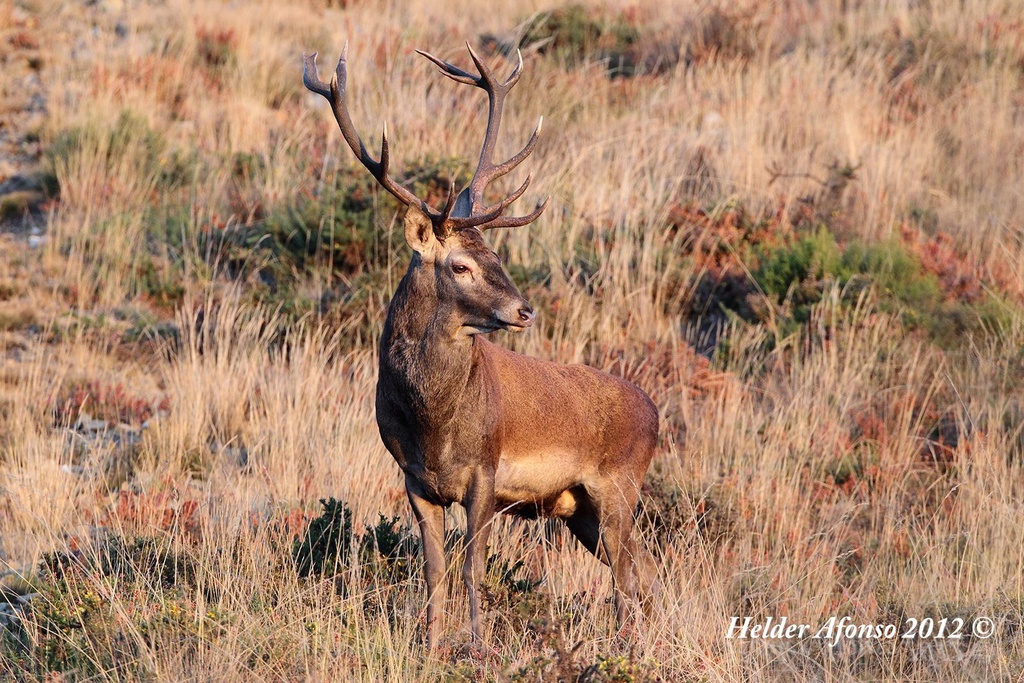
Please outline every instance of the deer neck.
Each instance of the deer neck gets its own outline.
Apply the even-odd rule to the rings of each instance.
[[[391,390],[402,393],[421,424],[442,425],[450,423],[460,412],[459,408],[467,400],[472,401],[476,395],[473,385],[479,383],[479,374],[474,371],[478,363],[478,350],[473,338],[458,334],[461,322],[453,306],[442,301],[437,292],[431,264],[417,263],[417,255],[392,298],[380,343],[380,381],[392,382]]]

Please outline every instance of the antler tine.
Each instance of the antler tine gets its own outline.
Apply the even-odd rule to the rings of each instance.
[[[460,230],[470,227],[479,227],[481,231],[496,227],[516,227],[533,222],[543,213],[548,204],[550,197],[545,199],[543,203],[538,202],[537,208],[524,216],[501,216],[505,209],[522,196],[533,177],[529,174],[520,186],[510,195],[497,204],[491,205],[479,212],[464,218],[452,218],[450,222],[454,229]]]
[[[490,229],[485,224],[500,217],[506,208],[524,194],[533,179],[529,175],[519,188],[496,204],[487,207],[466,217],[457,217],[449,219],[453,228],[459,230],[471,227],[485,226],[481,230]]]
[[[422,50],[416,49],[417,53],[426,58],[436,65],[442,73],[453,80],[463,83],[480,87],[479,78],[451,64],[440,59],[429,53]]]
[[[326,98],[330,99],[330,89],[328,85],[320,81],[316,64],[316,59],[319,53],[315,51],[312,54],[303,54],[303,83],[309,90]],[[347,52],[347,43],[345,49]],[[344,51],[342,57],[344,59]]]
[[[456,202],[455,185],[454,181],[449,183],[449,189],[446,201],[440,216],[442,225],[450,225],[450,217]]]
[[[487,211],[475,213],[469,216],[455,216],[448,219],[448,223],[454,231],[458,231],[473,227],[478,227],[499,218],[507,205],[503,203],[500,203],[489,207]]]
[[[525,186],[498,204],[482,208],[485,188],[491,181],[508,173],[521,163],[535,149],[543,123],[543,117],[524,147],[514,156],[499,164],[493,162],[494,150],[501,122],[504,100],[510,89],[518,83],[523,71],[523,61],[521,51],[517,51],[517,65],[507,79],[502,82],[497,81],[492,71],[468,42],[467,48],[480,75],[475,75],[421,50],[416,51],[435,64],[443,74],[456,81],[482,88],[488,95],[489,106],[487,126],[477,169],[469,185],[460,195],[456,202],[456,213],[460,214],[449,221],[467,227],[482,225],[497,216],[484,220],[497,208],[503,210],[525,190]]]
[[[494,77],[493,71],[487,66],[472,47],[468,40],[466,45],[472,59],[480,74],[478,85],[486,90],[490,93],[495,90],[501,90],[503,96],[510,86],[506,83],[498,84]]]
[[[523,195],[532,181],[532,174],[530,174],[520,186],[519,188],[496,204],[486,207],[483,211],[488,213],[498,206],[502,211]]]
[[[369,153],[355,129],[346,101],[347,59],[348,46],[346,42],[329,86],[320,80],[316,64],[317,52],[303,56],[303,83],[310,90],[326,98],[329,102],[344,139],[360,162],[382,186],[403,203],[410,206],[417,206],[429,216],[435,226],[442,226],[441,215],[390,176],[388,172],[389,168],[390,154],[386,121],[383,127],[380,159],[376,160]]]
[[[506,80],[504,85],[509,89],[515,85],[519,80],[522,74],[524,64],[521,50],[517,48],[517,65],[510,76]]]
[[[530,138],[521,150],[516,154],[501,164],[495,165],[492,164],[488,172],[482,176],[483,185],[506,174],[515,168],[532,153],[538,141],[543,124],[543,116],[541,116],[535,129]]]
[[[506,92],[512,88],[519,80],[522,74],[523,66],[522,54],[520,49],[517,49],[517,65],[507,79],[499,85],[494,78],[493,72],[483,61],[472,47],[470,43],[466,44],[472,59],[480,72],[482,80]]]
[[[511,216],[500,217],[487,224],[482,226],[480,230],[487,230],[497,228],[509,228],[518,227],[529,224],[538,218],[546,208],[549,201],[550,197],[546,197],[543,202],[538,203],[534,211],[527,215],[515,217]]]

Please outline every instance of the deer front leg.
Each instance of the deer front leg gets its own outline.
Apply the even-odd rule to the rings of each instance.
[[[446,597],[444,543],[444,508],[428,501],[418,494],[418,484],[407,476],[406,483],[408,496],[421,533],[427,589],[426,619],[427,623],[427,645],[431,650],[437,646],[440,634],[439,607],[443,608]]]
[[[479,646],[483,643],[479,598],[479,586],[486,571],[486,558],[487,544],[495,509],[494,479],[492,474],[479,473],[474,478],[463,502],[467,515],[467,542],[463,578],[468,592],[473,645]]]

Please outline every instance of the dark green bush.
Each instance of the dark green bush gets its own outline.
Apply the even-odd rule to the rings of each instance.
[[[164,642],[172,638],[196,639],[196,617],[182,606],[182,596],[192,593],[199,585],[197,561],[186,550],[174,548],[167,540],[154,537],[126,538],[120,535],[111,535],[80,547],[45,554],[30,585],[34,595],[19,626],[27,638],[0,637],[0,676],[13,675],[15,680],[49,679],[88,680],[112,677],[125,680],[141,680],[153,676],[139,656],[137,641],[126,635],[124,621],[127,615],[109,603],[101,586],[133,594],[158,609],[158,616],[140,618],[147,610],[141,609],[135,614],[133,628],[145,638],[157,627]],[[214,601],[214,595],[207,593],[207,600]]]
[[[403,580],[409,577],[411,573],[412,561],[418,551],[419,545],[418,539],[413,535],[410,527],[401,523],[399,517],[388,518],[380,513],[378,522],[375,526],[367,528],[360,541],[360,553],[365,565],[373,568],[388,581]]]
[[[353,533],[352,528],[352,512],[345,503],[331,498],[319,500],[324,510],[319,517],[311,521],[301,539],[296,539],[292,553],[294,564],[300,577],[307,577],[311,575],[333,576],[341,571],[348,559],[352,546]]]
[[[915,311],[930,310],[942,305],[943,295],[937,276],[924,272],[921,262],[895,240],[868,245],[858,242],[851,244],[843,254],[843,265],[852,272],[867,275],[883,295],[887,296]]]
[[[774,295],[777,299],[781,299],[789,293],[792,287],[808,280],[820,280],[826,277],[841,277],[847,273],[843,266],[840,249],[833,235],[825,227],[820,227],[815,233],[800,237],[795,243],[766,251],[760,252],[760,264],[754,274],[755,279],[766,294]]]
[[[613,59],[638,41],[639,33],[636,27],[619,18],[604,17],[579,4],[570,5],[538,15],[526,31],[521,42],[525,44],[541,43],[540,51],[553,57],[570,67],[582,64],[588,61],[605,58]]]

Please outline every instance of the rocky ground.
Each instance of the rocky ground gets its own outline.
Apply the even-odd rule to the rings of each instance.
[[[74,33],[41,27],[42,16],[17,5],[0,4],[0,69],[5,73],[0,82],[0,410],[4,410],[10,387],[20,380],[25,363],[45,356],[46,339],[54,332],[48,322],[58,301],[52,297],[53,281],[27,264],[37,261],[29,256],[29,252],[45,248],[48,216],[56,205],[58,191],[53,170],[49,168],[41,140],[48,114],[46,79],[47,60],[61,52],[57,45],[42,43],[44,33],[49,41]],[[90,478],[114,476],[125,480],[129,463],[141,440],[144,424],[129,425],[81,415],[63,436],[86,461],[85,453],[101,451],[107,454],[99,469],[65,464],[64,471],[77,477]],[[20,641],[26,636],[20,618],[37,595],[26,579],[34,573],[31,569],[9,566],[0,537],[0,633],[7,632]],[[85,3],[77,9],[88,13],[97,3]]]
[[[47,112],[46,92],[43,75],[44,59],[38,34],[38,19],[19,7],[9,8],[10,16],[0,36],[0,66],[5,72],[5,78],[0,83],[0,187],[0,230],[6,243],[13,237],[37,246],[44,230],[47,202],[52,199],[53,186],[43,168],[40,134]]]

